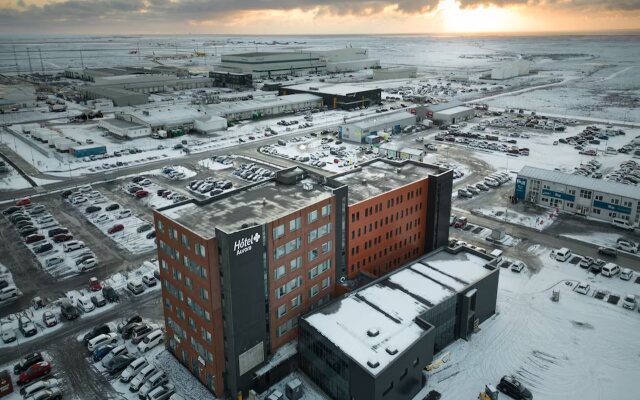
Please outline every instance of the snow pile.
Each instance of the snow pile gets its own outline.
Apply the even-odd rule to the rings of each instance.
[[[488,208],[482,208],[474,209],[472,212],[476,214],[517,225],[519,225],[536,229],[540,231],[544,230],[553,224],[556,219],[556,214],[549,210],[547,214],[526,214],[503,207],[490,207]]]

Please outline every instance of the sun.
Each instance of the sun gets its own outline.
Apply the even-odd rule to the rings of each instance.
[[[518,30],[520,19],[518,14],[512,10],[507,8],[499,8],[492,6],[481,6],[477,8],[462,9],[455,0],[445,0],[440,3],[436,12],[443,20],[443,27],[446,32],[465,33],[488,32],[501,32]]]

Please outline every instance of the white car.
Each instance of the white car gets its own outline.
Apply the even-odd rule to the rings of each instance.
[[[18,289],[15,286],[11,285],[13,286],[8,286],[0,290],[0,301],[3,301],[9,299],[13,297],[18,297],[19,293]]]
[[[629,294],[624,298],[622,306],[626,309],[633,310],[636,308],[637,302],[635,296],[631,294]]]
[[[164,339],[164,334],[161,329],[156,329],[148,334],[138,345],[137,348],[140,353],[146,352],[161,343]]]
[[[117,219],[122,219],[130,217],[132,213],[131,212],[130,210],[121,210],[117,215]]]
[[[139,185],[144,186],[148,186],[152,184],[152,183],[148,178],[147,180],[146,178],[138,182]]]
[[[153,375],[157,373],[158,371],[154,365],[150,364],[145,367],[137,374],[135,376],[131,381],[129,388],[130,391],[134,392],[138,391],[143,384]]]
[[[73,205],[77,205],[88,201],[88,199],[86,197],[82,196],[77,196],[79,197],[74,197],[71,201]]]
[[[56,256],[48,259],[47,259],[45,263],[46,267],[51,267],[60,264],[64,262],[64,258]]]
[[[106,367],[111,360],[117,356],[129,353],[125,344],[114,347],[101,361],[103,367]]]
[[[590,289],[590,285],[585,283],[579,283],[577,287],[575,289],[576,292],[581,294],[586,295],[589,293]]]
[[[154,389],[164,384],[168,383],[168,378],[165,372],[159,371],[152,376],[140,387],[138,395],[140,399],[145,399],[149,393]]]
[[[121,374],[120,379],[121,382],[126,383],[128,382],[141,371],[141,370],[149,365],[147,359],[144,357],[139,357],[130,364],[125,369]]]
[[[638,252],[638,246],[632,243],[624,241],[622,241],[617,243],[616,248],[619,250],[625,251],[627,252],[634,253],[634,254]]]
[[[87,343],[87,349],[92,352],[99,346],[103,344],[108,344],[106,343],[114,344],[118,342],[118,333],[113,333],[103,334],[99,335],[92,339]]]
[[[88,297],[82,297],[77,300],[77,305],[83,312],[87,313],[93,311],[95,308],[95,306]]]
[[[524,263],[520,261],[515,261],[511,266],[511,271],[520,273],[525,267],[525,265]]]
[[[71,252],[84,248],[85,246],[84,242],[80,241],[71,241],[64,243],[63,248],[64,252],[68,253]]]
[[[96,267],[97,265],[97,260],[94,258],[90,258],[85,260],[79,265],[78,266],[79,270],[83,272],[91,269]]]
[[[46,389],[57,387],[62,383],[59,379],[46,379],[38,381],[20,389],[20,392],[24,398],[31,396],[40,391]]]
[[[9,326],[10,325],[3,324],[0,330],[1,330],[1,335],[3,343],[10,343],[16,340],[16,338],[15,329]]]
[[[107,222],[111,220],[110,216],[106,214],[100,214],[92,221],[95,223],[102,223]]]
[[[631,280],[631,279],[633,276],[633,272],[631,269],[627,268],[623,268],[620,272],[619,278],[623,280]]]

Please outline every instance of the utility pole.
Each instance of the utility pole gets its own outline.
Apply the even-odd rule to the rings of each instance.
[[[43,76],[47,74],[46,73],[44,66],[41,52],[41,48],[38,48],[39,56],[40,57],[41,69]]]
[[[17,59],[15,45],[13,45],[13,50],[14,60],[16,71],[16,75],[19,75],[19,69]]]
[[[31,61],[29,48],[27,46],[26,51],[27,49],[28,61],[30,74],[33,74],[32,65]]]
[[[80,54],[81,62],[82,69],[84,69],[84,63],[83,59],[82,50],[80,50]]]

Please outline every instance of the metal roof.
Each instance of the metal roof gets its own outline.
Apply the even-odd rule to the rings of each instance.
[[[557,171],[538,168],[529,166],[524,166],[517,175],[519,176],[557,183],[579,188],[585,188],[600,192],[638,200],[640,200],[640,188],[630,185],[598,179],[565,173]]]

